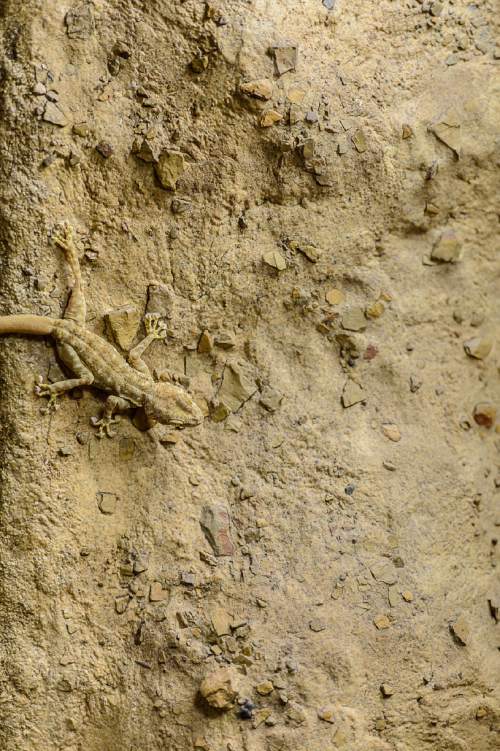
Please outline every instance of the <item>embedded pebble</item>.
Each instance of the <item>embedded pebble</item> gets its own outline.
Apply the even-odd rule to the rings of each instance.
[[[264,263],[273,268],[279,271],[284,271],[287,267],[286,262],[283,256],[277,251],[271,251],[263,254],[262,259]]]
[[[381,614],[376,616],[373,620],[373,622],[377,629],[380,630],[386,629],[390,627],[391,623],[390,619],[384,614]]]
[[[277,46],[270,49],[274,57],[275,65],[277,74],[280,76],[289,71],[295,70],[297,64],[298,54],[298,47],[295,45],[289,45],[285,46]]]
[[[271,80],[267,79],[257,79],[240,84],[240,91],[244,94],[260,99],[265,100],[271,99],[273,92],[273,84]]]
[[[233,707],[237,694],[235,686],[235,672],[230,668],[220,668],[206,675],[200,685],[199,691],[201,695],[210,706],[222,711],[227,711]]]
[[[464,616],[460,615],[454,623],[450,624],[450,629],[454,637],[458,644],[465,647],[468,643],[470,638],[470,628]]]
[[[348,379],[345,384],[343,390],[341,400],[342,398],[342,404],[344,408],[348,408],[358,403],[366,400],[366,394],[363,389],[362,386],[351,379]]]
[[[318,713],[318,718],[324,721],[332,724],[335,723],[335,707],[332,705],[326,705],[318,710],[317,715]]]
[[[344,293],[339,289],[333,288],[326,291],[325,295],[325,299],[328,304],[333,305],[339,305],[344,301],[345,297]]]
[[[481,360],[486,358],[491,352],[493,346],[493,342],[490,338],[475,337],[464,342],[464,350],[468,356]]]
[[[123,306],[107,313],[105,319],[117,344],[124,350],[128,350],[137,334],[140,325],[141,315],[138,309],[133,306]]]
[[[185,161],[181,152],[166,149],[161,152],[155,165],[155,171],[158,179],[162,187],[167,190],[175,190],[177,186],[178,181],[185,171]]]
[[[488,428],[491,428],[495,422],[497,413],[496,406],[488,402],[482,402],[475,405],[473,412],[473,418],[478,425]]]
[[[203,531],[216,556],[233,556],[235,549],[231,538],[230,521],[230,515],[228,510],[225,506],[219,505],[203,506],[200,522]]]
[[[431,260],[446,263],[456,263],[460,258],[462,245],[455,231],[451,229],[446,229],[441,235],[433,247],[431,254]]]
[[[271,109],[263,113],[260,119],[260,126],[265,128],[270,127],[274,125],[283,119],[283,115],[279,112],[275,110]]]
[[[367,322],[362,307],[354,307],[347,310],[342,316],[341,323],[343,328],[350,331],[362,331],[366,328]]]
[[[394,442],[399,442],[402,436],[400,430],[396,424],[390,423],[384,423],[382,426],[382,432],[386,438]]]

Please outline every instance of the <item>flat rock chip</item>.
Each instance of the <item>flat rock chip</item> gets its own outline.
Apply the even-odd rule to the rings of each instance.
[[[263,113],[261,117],[259,122],[261,127],[270,127],[275,124],[282,120],[283,116],[281,113],[276,110],[270,109]]]
[[[371,573],[376,580],[391,585],[397,583],[397,575],[396,570],[391,561],[383,560],[373,564],[370,568]]]
[[[286,45],[282,46],[277,46],[270,49],[273,55],[277,74],[280,76],[289,71],[293,71],[296,69],[298,57],[298,49],[297,45]]]
[[[437,122],[429,126],[429,131],[433,133],[438,139],[454,152],[457,157],[460,158],[461,144],[461,125],[459,117],[456,111],[452,109],[442,118]]]
[[[75,5],[66,13],[65,22],[67,33],[70,38],[77,39],[88,39],[94,32],[95,27],[92,10],[92,3],[88,2],[80,2]]]
[[[366,328],[367,324],[363,309],[360,307],[352,307],[343,314],[341,322],[343,328],[350,331],[362,331]]]
[[[468,356],[481,360],[486,358],[491,352],[493,346],[493,342],[490,338],[475,337],[464,342],[464,350]]]
[[[230,363],[225,366],[223,380],[218,396],[220,403],[226,406],[229,411],[236,412],[257,390],[257,386],[255,382],[245,375],[242,369],[235,363]]]
[[[343,407],[348,408],[358,403],[365,401],[366,395],[361,385],[349,378],[344,385],[342,396],[341,398]]]
[[[146,313],[152,313],[159,314],[163,317],[167,318],[171,318],[175,315],[176,296],[172,288],[164,284],[159,283],[148,285]]]
[[[110,492],[97,492],[97,501],[99,509],[104,515],[111,515],[115,513],[117,505],[118,497],[114,493]]]
[[[335,723],[335,707],[332,705],[326,705],[318,710],[318,718],[324,721],[332,724]]]
[[[150,602],[158,602],[163,601],[169,598],[169,590],[163,588],[161,582],[153,581],[150,586],[149,597]]]
[[[236,684],[236,676],[234,671],[230,668],[220,668],[206,675],[200,685],[199,691],[201,695],[209,705],[222,711],[226,711],[232,708],[237,695]]]
[[[462,245],[454,230],[448,229],[443,232],[433,248],[431,254],[431,260],[446,263],[455,263],[459,260],[461,255]]]
[[[206,354],[210,353],[213,349],[214,345],[214,338],[209,332],[205,330],[200,336],[197,347],[197,352],[201,354]]]
[[[271,412],[275,412],[280,406],[283,399],[282,395],[270,386],[265,386],[262,391],[259,400],[259,404],[264,407],[267,411]]]
[[[214,505],[207,505],[203,507],[200,522],[203,531],[216,556],[230,556],[234,554],[235,548],[231,538],[231,521],[229,512],[227,508],[219,503]]]
[[[240,91],[244,94],[260,99],[265,100],[271,99],[273,92],[273,82],[268,79],[257,79],[240,84]]]
[[[366,151],[368,147],[367,140],[364,131],[359,129],[354,132],[351,138],[353,144],[355,148],[358,153],[362,153]]]
[[[211,615],[211,621],[214,632],[219,637],[231,634],[231,626],[233,619],[231,615],[222,607],[216,607]]]
[[[147,163],[154,163],[158,161],[160,152],[159,148],[149,142],[147,139],[138,140],[137,138],[132,147],[132,153],[139,159]]]
[[[287,266],[284,257],[277,251],[271,251],[263,254],[262,259],[264,263],[273,268],[279,271],[285,270]]]
[[[457,620],[449,626],[452,634],[455,639],[461,646],[465,646],[468,644],[470,637],[470,628],[464,616],[462,615],[457,618]]]
[[[59,107],[58,105],[52,102],[48,101],[46,104],[43,116],[44,121],[58,126],[63,128],[67,123],[67,119],[63,111]]]
[[[128,350],[137,334],[139,328],[141,317],[139,310],[133,306],[123,306],[106,314],[105,319],[117,344],[124,350]]]
[[[182,153],[166,149],[161,152],[155,165],[155,171],[162,188],[169,190],[175,190],[177,186],[177,182],[185,171],[185,162]]]

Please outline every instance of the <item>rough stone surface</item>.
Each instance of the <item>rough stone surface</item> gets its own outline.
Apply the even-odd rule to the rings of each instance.
[[[143,355],[152,372],[189,388],[207,419],[192,429],[142,432],[123,414],[113,439],[95,440],[89,419],[101,412],[105,395],[91,387],[61,396],[58,412],[42,415],[33,380],[55,375],[56,351],[48,339],[0,336],[0,750],[5,751],[245,751],[497,751],[500,710],[498,677],[499,459],[498,236],[498,4],[491,0],[284,1],[112,0],[50,2],[6,0],[0,4],[0,208],[0,312],[60,316],[74,281],[51,237],[60,221],[74,225],[91,330],[108,337],[104,316],[124,305],[163,316],[169,332]],[[205,676],[228,667],[242,683],[227,712],[209,704],[198,691]],[[162,152],[181,154],[165,170],[166,190],[156,177],[155,162]],[[209,354],[196,351],[203,331],[215,339]],[[282,116],[267,128],[259,124],[268,109]],[[119,502],[99,508],[100,492],[111,493]],[[396,425],[402,440],[392,441],[381,428]],[[272,83],[246,94],[242,82]],[[100,142],[113,146],[110,159],[95,150]],[[356,308],[355,331],[342,326]],[[268,695],[256,692],[268,680],[275,686]],[[304,241],[309,257],[289,242]],[[493,340],[489,354],[476,341]]]

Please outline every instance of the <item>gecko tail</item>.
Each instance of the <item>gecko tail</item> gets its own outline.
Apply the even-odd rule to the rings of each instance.
[[[0,335],[7,334],[48,335],[53,332],[56,320],[48,317],[33,315],[10,315],[6,316],[0,316]]]

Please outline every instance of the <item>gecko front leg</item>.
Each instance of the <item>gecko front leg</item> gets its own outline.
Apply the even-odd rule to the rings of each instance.
[[[116,434],[112,426],[120,422],[120,418],[119,413],[128,411],[134,407],[132,403],[126,399],[115,395],[112,395],[107,398],[102,416],[91,418],[91,424],[98,429],[97,436],[100,439],[106,436],[112,439]]]

